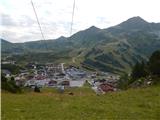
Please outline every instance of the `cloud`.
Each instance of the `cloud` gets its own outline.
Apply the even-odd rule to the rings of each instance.
[[[2,26],[10,27],[13,26],[17,26],[17,24],[9,15],[5,14],[1,14],[1,20],[2,22],[0,24]]]
[[[42,39],[40,32],[30,1],[26,0],[16,0],[12,1],[6,0],[5,3],[2,8],[3,8],[3,12],[0,12],[1,15],[3,19],[0,21],[2,21],[0,25],[0,30],[3,31],[3,35],[0,35],[12,41],[13,42],[17,42],[21,41],[22,42],[26,41]],[[53,39],[63,35],[66,36],[70,35],[69,34],[71,17],[72,7],[73,6],[69,3],[73,0],[69,0],[69,2],[65,2],[62,0],[40,0],[42,1],[37,0],[33,0],[36,9],[42,28],[42,30],[46,39]],[[13,37],[11,37],[11,33],[15,33],[18,35],[17,38]],[[66,4],[61,4],[64,2]],[[2,6],[1,4],[0,7]],[[7,9],[10,8],[9,10]]]
[[[18,37],[16,32],[8,30],[3,30],[1,34],[2,34],[1,37],[11,42],[15,42],[15,39],[18,43]],[[21,42],[20,40],[19,42]]]
[[[35,22],[36,24],[36,21],[32,19],[28,16],[22,15],[23,16],[19,16],[19,18],[16,18],[16,19],[11,16],[8,14],[1,14],[1,19],[2,17],[1,21],[2,21],[0,24],[1,26],[8,27],[25,27],[32,26]]]
[[[159,0],[136,0],[132,1],[128,0],[119,0],[121,1],[113,0],[76,0],[73,28],[73,34],[81,30],[83,30],[93,25],[102,28],[106,28],[118,24],[123,21],[131,17],[136,16],[140,16],[146,20],[150,22],[160,22],[159,12],[160,10],[159,4]],[[31,5],[30,0],[0,0],[0,15],[1,17],[0,30],[3,34],[1,36],[13,42],[21,42],[35,40],[42,39],[36,19]],[[32,0],[35,6],[42,28],[43,32],[46,39],[53,39],[57,38],[61,36],[69,36],[70,32],[73,0]]]

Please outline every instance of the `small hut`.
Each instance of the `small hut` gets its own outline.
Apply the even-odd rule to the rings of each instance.
[[[59,84],[66,87],[70,85],[70,82],[68,81],[63,81]]]
[[[99,88],[104,92],[114,91],[114,87],[112,85],[105,83],[101,84],[100,83]]]
[[[48,86],[53,86],[57,85],[57,81],[53,80],[51,80],[48,82]]]

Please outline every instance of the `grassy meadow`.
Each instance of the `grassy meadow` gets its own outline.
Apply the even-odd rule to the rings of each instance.
[[[2,106],[1,104],[2,111],[2,115],[1,113],[2,120],[160,120],[160,86],[159,85],[153,86],[147,88],[131,89],[124,91],[115,92],[109,93],[102,95],[97,96],[91,89],[87,87],[67,89],[63,94],[58,93],[56,89],[43,89],[41,93],[28,92],[20,94],[13,94],[4,92],[3,91],[1,95],[2,99]],[[68,92],[73,92],[75,95],[69,95]]]

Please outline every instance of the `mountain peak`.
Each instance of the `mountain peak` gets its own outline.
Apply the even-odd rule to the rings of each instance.
[[[101,29],[95,26],[92,26],[87,29],[85,30],[88,31],[96,32],[100,30],[101,30]]]
[[[147,21],[146,21],[140,17],[139,16],[135,16],[135,17],[130,18],[126,21],[124,22],[135,22],[138,23],[136,22],[141,23],[147,23]]]
[[[93,26],[90,27],[90,29],[99,29],[97,27],[93,25]]]
[[[130,30],[131,29],[147,29],[149,27],[149,23],[140,17],[138,16],[130,18],[129,19],[125,21],[118,25],[119,26],[122,28]]]
[[[62,36],[61,36],[57,39],[66,39],[66,37]]]
[[[1,42],[2,44],[2,42],[5,43],[12,43],[4,39],[0,38]]]

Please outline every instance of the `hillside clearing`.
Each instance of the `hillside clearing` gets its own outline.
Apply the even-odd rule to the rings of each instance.
[[[118,92],[108,93],[104,95],[97,96],[90,88],[76,88],[67,90],[64,94],[60,94],[55,90],[45,90],[41,93],[34,93],[14,94],[6,93],[2,92],[2,120],[54,120],[52,119],[59,120],[94,120],[119,119],[124,120],[122,119],[133,120],[133,119],[140,120],[156,120],[160,119],[160,113],[159,115],[160,107],[160,86],[156,85],[151,87],[138,89],[130,89],[126,91]],[[68,94],[69,92],[73,92],[74,94],[73,96]]]

